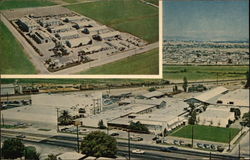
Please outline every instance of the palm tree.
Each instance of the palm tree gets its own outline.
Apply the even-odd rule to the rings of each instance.
[[[59,118],[59,124],[62,125],[68,125],[72,124],[73,120],[72,116],[70,116],[68,111],[67,110],[63,110],[60,117]]]

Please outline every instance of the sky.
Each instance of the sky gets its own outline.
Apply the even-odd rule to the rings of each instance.
[[[249,40],[249,0],[163,0],[163,24],[164,38],[167,39],[197,40],[229,41],[238,40]]]

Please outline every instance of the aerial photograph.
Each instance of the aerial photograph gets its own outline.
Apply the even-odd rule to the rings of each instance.
[[[154,0],[56,0],[52,1],[44,0],[25,0],[21,3],[17,0],[6,0],[0,3],[0,7],[4,3],[2,14],[13,20],[6,20],[24,39],[20,42],[13,36],[8,50],[18,47],[22,48],[21,43],[31,42],[38,49],[44,46],[49,46],[49,39],[43,39],[44,44],[38,44],[30,33],[34,33],[34,37],[43,32],[55,35],[54,40],[66,34],[56,33],[56,29],[50,26],[43,27],[43,20],[51,20],[39,15],[61,13],[60,16],[53,16],[54,20],[65,25],[71,25],[81,38],[91,27],[83,28],[84,32],[79,31],[80,24],[68,21],[77,18],[84,18],[89,25],[96,24],[100,27],[104,25],[114,33],[122,37],[127,36],[137,38],[147,46],[158,42],[158,35],[152,40],[154,28],[151,23],[157,14],[150,13],[151,9],[162,3],[163,11],[163,79],[157,79],[150,78],[144,79],[105,79],[58,78],[0,78],[0,136],[0,159],[37,160],[180,160],[244,160],[250,159],[250,111],[249,96],[250,86],[249,63],[249,0],[166,0],[162,1]],[[115,69],[122,68],[129,73],[130,67],[133,73],[138,72],[131,67],[149,65],[149,60],[155,59],[151,55],[160,49],[156,48],[151,51],[137,55],[87,70],[78,72],[83,74],[116,73]],[[23,53],[7,52],[14,54],[1,53],[1,55],[18,56],[18,60],[1,63],[1,69],[11,72],[15,70],[8,65],[18,66],[17,71],[29,71],[31,63],[26,53],[26,48],[23,48]],[[34,21],[40,26],[38,31],[28,33],[19,28],[23,18]],[[103,33],[96,31],[98,35],[91,38],[95,45],[118,42],[127,42],[122,39],[97,40]],[[7,45],[5,35],[12,35],[2,22],[1,22],[0,47]],[[59,73],[75,69],[78,73],[77,65],[59,70],[55,67],[47,69],[48,72]],[[66,40],[64,46],[70,48],[72,53],[85,46],[71,47],[75,40]],[[61,63],[71,56],[57,58],[53,56],[49,62],[56,61]],[[33,7],[48,5],[54,10],[41,10]],[[36,52],[36,56],[40,58],[48,55],[41,52]],[[135,12],[128,12],[124,13],[123,8],[133,8]],[[130,34],[124,30],[137,30],[137,34]],[[61,50],[55,49],[57,54],[62,54]],[[139,15],[135,19],[130,16],[134,14]],[[139,3],[145,6],[137,9]],[[38,74],[34,65],[33,73]],[[32,11],[28,17],[22,16]],[[86,54],[90,58],[96,54]],[[144,66],[141,70],[150,70]],[[108,6],[104,13],[103,6]],[[33,8],[22,10],[28,6]],[[143,17],[141,13],[150,15]],[[117,51],[117,55],[125,52]],[[43,63],[41,67],[50,65]],[[91,17],[96,13],[97,17]],[[116,8],[112,6],[117,3]],[[47,54],[52,51],[48,49]],[[19,19],[10,17],[20,17]],[[151,27],[151,31],[146,31]]]
[[[1,40],[0,44],[1,58],[0,62],[1,68],[1,74],[25,74],[65,75],[71,74],[82,75],[89,75],[122,74],[128,75],[132,74],[141,75],[159,75],[159,4],[158,0],[21,0],[0,0],[0,14],[1,18],[0,27],[0,36]]]

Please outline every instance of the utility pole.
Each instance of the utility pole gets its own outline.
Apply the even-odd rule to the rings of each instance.
[[[211,155],[211,151],[210,150],[209,159],[211,160],[212,159]]]
[[[239,150],[238,155],[240,160],[241,155],[240,157],[241,154],[240,151],[240,141],[239,143]]]
[[[59,124],[58,126],[59,120],[59,108],[56,108],[57,112],[57,132],[59,132]]]
[[[77,129],[77,152],[79,153],[80,152],[79,145],[79,133],[78,124],[76,125]]]
[[[130,160],[130,130],[128,128],[128,150],[129,160]]]
[[[229,143],[228,141],[229,145],[229,152],[230,150],[230,146],[231,148],[230,144],[231,136],[231,131],[229,129]]]
[[[193,137],[194,133],[193,126],[192,124],[192,149],[193,147],[193,143],[194,135]]]

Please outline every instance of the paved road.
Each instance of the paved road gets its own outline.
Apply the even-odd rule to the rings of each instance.
[[[239,147],[239,144],[235,146],[235,147],[230,154],[235,156],[239,156],[239,149],[240,149],[240,157],[241,156],[245,157],[250,159],[250,135],[249,130],[245,136],[241,138],[240,143],[240,148]]]
[[[170,157],[182,158],[189,159],[201,159],[206,158],[210,156],[209,153],[204,152],[200,152],[189,150],[180,149],[176,151],[172,151],[171,153],[167,152],[162,152],[161,149],[165,146],[156,145],[140,144],[132,143],[131,141],[131,148],[135,148],[144,150],[151,155],[160,157],[164,159],[166,159]],[[58,135],[58,134],[53,136],[48,134],[47,135],[43,134],[25,133],[26,137],[26,138],[23,139],[23,141],[28,142],[40,143],[45,144],[58,146],[63,147],[76,148],[76,136],[74,135],[68,135],[62,134]],[[19,134],[21,132],[17,133],[16,131],[7,131],[6,133],[5,129],[2,133],[2,137],[8,137],[12,138]],[[231,156],[219,154],[211,154],[211,157],[213,157],[217,159],[238,159],[236,158]],[[127,141],[123,141],[118,139],[118,145],[119,149],[122,148],[127,148],[128,144]],[[145,153],[146,156],[145,159],[148,155],[150,158],[150,155],[146,154]],[[165,158],[162,157],[165,156]]]

